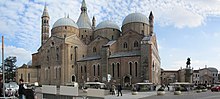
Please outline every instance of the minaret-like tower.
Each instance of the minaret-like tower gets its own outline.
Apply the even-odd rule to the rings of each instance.
[[[149,17],[150,30],[149,28],[150,32],[149,30],[150,34],[151,35],[152,35],[154,31],[153,32],[154,24],[154,17],[152,12],[151,10]]]
[[[93,16],[92,23],[92,29],[94,30],[96,25],[96,21],[95,16]]]
[[[91,29],[91,22],[87,13],[87,9],[86,5],[85,0],[82,1],[81,9],[81,13],[77,21],[77,23],[78,27],[82,29],[82,28],[87,29]]]
[[[81,8],[81,12],[79,17],[77,21],[77,24],[79,28],[80,39],[86,44],[89,44],[91,41],[93,37],[92,33],[92,29],[93,29],[91,24],[91,20],[90,20],[88,15],[87,13],[87,9],[86,5],[85,0],[83,0],[82,3]]]
[[[41,27],[41,45],[42,45],[48,40],[49,36],[49,19],[50,19],[47,8],[46,4],[45,4],[43,13],[41,19],[42,20]]]

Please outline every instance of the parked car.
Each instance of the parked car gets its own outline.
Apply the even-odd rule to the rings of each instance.
[[[17,93],[19,88],[19,85],[15,82],[8,82],[10,83],[5,83],[5,92],[6,96],[15,96],[19,93]]]
[[[220,91],[220,85],[218,85],[211,88],[212,93],[214,91],[218,91],[216,92]]]
[[[83,91],[83,92],[87,92],[88,87],[89,88],[98,89],[107,89],[106,85],[104,83],[98,82],[87,82],[84,84]]]

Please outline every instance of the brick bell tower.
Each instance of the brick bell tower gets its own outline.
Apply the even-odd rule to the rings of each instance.
[[[49,23],[49,19],[50,19],[47,8],[46,4],[45,4],[42,16],[41,17],[42,22],[41,25],[41,45],[42,45],[48,40],[49,36],[49,26],[50,28]]]

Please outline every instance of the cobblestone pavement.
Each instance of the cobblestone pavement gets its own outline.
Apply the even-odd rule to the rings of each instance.
[[[139,99],[220,99],[220,92],[213,92],[209,91],[205,92],[197,93],[193,91],[191,92],[183,92],[182,95],[173,95],[173,92],[165,92],[167,93],[163,96],[158,96],[156,95],[148,97],[142,98]]]

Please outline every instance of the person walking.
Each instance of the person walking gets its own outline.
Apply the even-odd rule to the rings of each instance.
[[[118,95],[116,96],[119,96],[119,92],[120,93],[122,97],[122,87],[120,83],[117,88],[118,90]]]
[[[112,89],[113,93],[112,91],[113,95],[116,95],[116,86],[114,85],[112,85]]]
[[[25,93],[26,85],[25,87],[23,79],[20,79],[19,82],[20,82],[18,91],[19,97],[19,99],[25,99]]]

